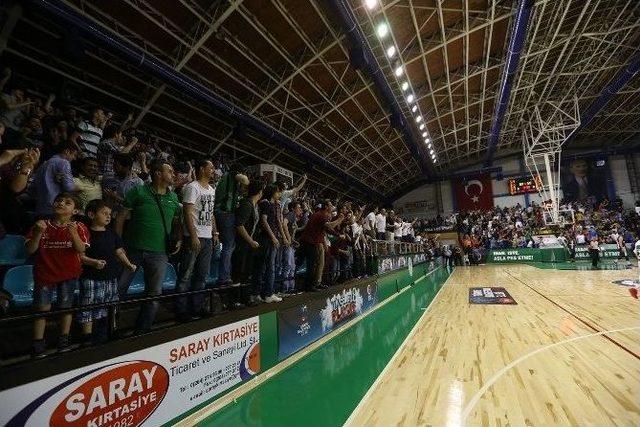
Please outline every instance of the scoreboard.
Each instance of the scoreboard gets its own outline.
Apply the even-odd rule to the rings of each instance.
[[[529,193],[535,193],[539,192],[541,186],[541,182],[538,176],[536,180],[532,177],[523,177],[519,178],[513,178],[508,180],[508,190],[510,195],[517,195]]]

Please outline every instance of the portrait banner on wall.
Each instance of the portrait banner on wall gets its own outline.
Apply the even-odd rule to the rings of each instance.
[[[585,201],[598,202],[609,196],[607,186],[608,165],[606,160],[601,158],[576,158],[572,159],[563,159],[561,169],[561,185],[564,200],[568,202],[577,201]]]

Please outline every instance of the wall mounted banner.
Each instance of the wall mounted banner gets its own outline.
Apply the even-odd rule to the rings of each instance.
[[[490,174],[482,174],[473,177],[465,178],[458,178],[453,181],[454,191],[457,203],[457,210],[462,212],[482,209],[487,210],[494,208],[491,178]]]
[[[503,287],[473,287],[469,289],[469,304],[490,304],[513,305],[517,305],[517,303]]]
[[[168,422],[235,385],[250,378],[260,371],[259,318],[254,317],[149,348],[30,383],[0,392],[0,426],[119,426],[135,427],[141,425],[158,426]]]
[[[373,281],[353,287],[346,288],[339,292],[331,294],[326,297],[309,301],[307,303],[278,312],[279,359],[282,360],[337,328],[347,321],[356,317],[369,310],[377,304],[377,284]]]

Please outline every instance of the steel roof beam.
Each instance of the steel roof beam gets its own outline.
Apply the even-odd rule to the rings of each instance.
[[[503,120],[508,107],[513,79],[517,71],[522,48],[526,40],[529,22],[533,8],[534,0],[519,0],[517,11],[510,39],[508,54],[503,75],[500,91],[500,96],[495,106],[494,118],[487,146],[487,151],[485,159],[485,166],[490,167],[493,161],[493,156],[497,147]]]

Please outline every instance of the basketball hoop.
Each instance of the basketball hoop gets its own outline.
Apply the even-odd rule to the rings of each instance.
[[[539,185],[539,190],[543,200],[544,217],[546,225],[565,225],[570,218],[573,223],[573,210],[560,208],[560,177],[562,145],[570,134],[580,125],[580,117],[577,97],[573,99],[560,101],[549,101],[536,105],[530,119],[523,129],[524,140],[523,151],[526,166],[533,177]]]

